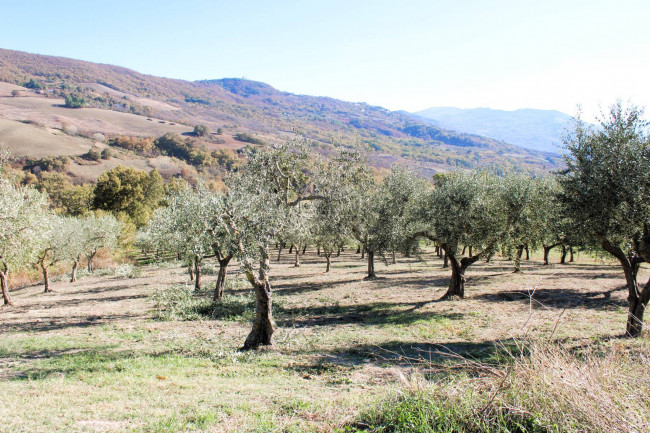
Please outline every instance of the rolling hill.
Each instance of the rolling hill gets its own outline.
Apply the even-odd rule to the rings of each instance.
[[[521,109],[512,111],[496,110],[488,108],[463,109],[451,107],[434,107],[413,113],[439,127],[466,133],[475,134],[501,140],[526,148],[541,151],[559,153],[562,134],[571,121],[572,117],[564,113],[553,110]]]
[[[441,128],[402,112],[392,112],[381,107],[342,101],[331,98],[290,94],[264,83],[232,78],[191,82],[145,75],[125,68],[70,59],[0,49],[0,82],[6,83],[3,92],[0,87],[0,118],[26,123],[32,127],[66,130],[66,124],[89,137],[96,133],[112,136],[121,135],[157,136],[167,132],[186,134],[197,124],[205,124],[213,131],[220,129],[221,135],[207,138],[206,144],[214,148],[237,148],[246,144],[235,139],[243,134],[265,142],[283,141],[298,136],[310,139],[324,153],[330,152],[334,144],[359,145],[367,150],[371,163],[380,169],[404,163],[425,176],[459,167],[497,166],[503,169],[518,169],[541,171],[557,168],[562,160],[555,154],[530,150],[474,134],[459,133]],[[63,107],[63,97],[74,92],[81,94],[87,103],[87,108],[73,109]],[[12,96],[8,86],[23,86],[27,84],[31,89],[22,88]]]

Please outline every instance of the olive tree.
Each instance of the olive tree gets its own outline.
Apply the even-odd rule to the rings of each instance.
[[[448,174],[422,203],[421,216],[424,220],[425,230],[422,234],[439,244],[448,257],[452,272],[449,288],[442,299],[453,297],[463,298],[465,293],[465,273],[468,267],[483,257],[487,257],[495,251],[502,239],[505,225],[505,219],[500,200],[500,183],[498,178],[490,173],[480,171],[458,172]],[[460,257],[459,245],[473,245],[472,253],[465,257]]]
[[[87,258],[87,262],[88,272],[94,272],[95,268],[94,260],[98,252],[103,249],[113,249],[117,247],[123,224],[110,214],[100,215],[101,216],[93,215],[81,219],[81,245],[79,248]],[[77,256],[74,261],[73,270],[73,280],[76,280],[75,272],[79,262],[80,256]]]
[[[522,254],[525,248],[536,248],[541,236],[540,228],[542,219],[549,216],[540,213],[542,202],[546,199],[538,181],[527,174],[513,173],[507,175],[500,179],[499,197],[505,224],[501,243],[508,256],[512,257],[514,262],[514,272],[520,272]]]
[[[578,115],[572,129],[563,140],[568,151],[565,155],[566,169],[558,177],[563,189],[560,197],[568,216],[574,219],[590,244],[598,246],[618,260],[624,272],[628,294],[628,316],[626,332],[629,336],[637,336],[642,332],[644,311],[650,299],[650,281],[642,288],[636,280],[640,263],[650,260],[650,145],[647,128],[648,124],[643,118],[643,111],[635,106],[625,107],[619,102],[610,107],[609,112],[601,116],[596,127],[587,126]]]
[[[13,183],[5,177],[0,177],[0,283],[4,304],[8,305],[12,303],[8,291],[8,281],[10,270],[20,268],[28,264],[33,263],[40,248],[48,236],[47,219],[47,210],[48,204],[46,195],[30,187],[20,186]]]
[[[225,209],[222,219],[237,247],[237,253],[242,270],[254,290],[256,298],[256,315],[252,329],[244,344],[243,349],[250,349],[273,344],[274,323],[272,312],[272,289],[270,279],[270,245],[290,226],[291,208],[307,201],[321,198],[311,176],[315,171],[312,163],[315,156],[304,143],[276,145],[253,151],[248,155],[248,164],[240,171],[232,175],[227,181],[228,190]]]
[[[146,228],[148,242],[160,249],[170,250],[179,255],[194,265],[194,279],[196,291],[201,289],[201,263],[205,258],[215,254],[219,263],[219,271],[213,299],[218,300],[222,298],[227,274],[227,267],[235,252],[235,247],[232,241],[220,215],[224,213],[224,199],[221,194],[207,190],[203,185],[199,185],[195,190],[189,187],[180,188],[168,197],[166,206],[155,211],[154,216]]]
[[[49,274],[49,269],[58,263],[69,260],[78,263],[78,258],[83,252],[78,249],[81,243],[75,240],[79,233],[79,220],[73,217],[63,217],[53,214],[47,218],[46,223],[48,227],[48,234],[40,250],[37,255],[37,263],[43,275],[44,292],[51,292]],[[76,279],[76,267],[73,267],[73,274]]]

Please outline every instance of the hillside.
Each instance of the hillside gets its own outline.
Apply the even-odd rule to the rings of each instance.
[[[282,141],[294,136],[303,136],[314,141],[326,154],[335,142],[346,145],[359,144],[368,150],[371,163],[381,168],[404,163],[426,176],[458,167],[465,168],[483,165],[539,171],[556,168],[562,162],[557,155],[529,150],[477,135],[452,132],[415,119],[410,115],[360,103],[351,103],[330,98],[298,95],[280,91],[267,84],[240,79],[203,80],[194,82],[149,76],[121,67],[0,49],[0,81],[14,85],[23,85],[33,79],[41,89],[22,89],[19,96],[3,95],[0,99],[0,117],[17,121],[33,121],[32,116],[41,117],[39,124],[51,128],[61,127],[63,117],[68,123],[79,124],[87,136],[94,134],[155,136],[165,132],[185,133],[197,124],[205,124],[214,131],[220,128],[223,132],[218,140],[206,140],[214,147],[240,147],[244,144],[233,140],[237,134],[244,133],[266,142]],[[62,108],[60,98],[72,92],[80,92],[91,108],[74,109]]]
[[[553,110],[521,109],[512,111],[496,110],[488,108],[462,109],[451,107],[433,107],[412,114],[425,119],[436,126],[466,133],[476,134],[500,140],[530,149],[547,152],[559,153],[559,145],[561,145],[561,138],[572,117],[564,113]]]

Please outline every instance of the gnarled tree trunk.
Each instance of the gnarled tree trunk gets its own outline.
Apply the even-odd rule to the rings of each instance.
[[[221,300],[223,296],[227,274],[227,268],[229,263],[233,256],[232,254],[224,257],[218,257],[219,267],[218,275],[214,292],[213,299],[215,301]]]
[[[449,259],[447,254],[445,251],[443,258],[443,264],[442,268],[448,268],[449,266]]]
[[[637,282],[637,276],[639,265],[642,260],[636,257],[630,258],[617,246],[610,243],[607,239],[601,238],[601,245],[603,249],[618,259],[623,269],[626,280],[626,286],[628,290],[628,318],[626,328],[626,335],[632,337],[636,337],[640,335],[643,329],[643,320],[645,309],[650,299],[650,279],[642,290]]]
[[[530,256],[529,247],[527,243],[524,247],[526,254],[525,260],[530,260]]]
[[[561,248],[561,253],[560,264],[565,264],[566,260],[567,250],[565,245],[562,245]]]
[[[544,254],[543,258],[544,262],[544,265],[549,265],[549,259],[548,261],[550,250],[560,244],[556,243],[555,244],[547,245],[543,245]]]
[[[260,248],[261,251],[259,275],[257,279],[250,264],[244,263],[244,270],[249,281],[255,290],[256,300],[256,317],[252,329],[247,338],[242,349],[245,350],[255,349],[261,346],[268,346],[273,345],[274,322],[272,316],[272,310],[271,287],[268,272],[269,266],[268,251],[264,248]]]
[[[440,300],[448,299],[454,297],[464,298],[465,284],[465,272],[468,267],[480,258],[480,254],[473,256],[463,258],[459,261],[455,254],[455,249],[447,245],[448,246],[443,245],[443,249],[445,250],[445,255],[448,259],[452,269],[452,274],[449,287],[447,291]]]

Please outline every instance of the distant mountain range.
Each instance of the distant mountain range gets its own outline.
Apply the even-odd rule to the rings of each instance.
[[[441,128],[453,130],[462,133],[470,133],[488,137],[503,141],[526,148],[540,151],[560,153],[561,138],[572,117],[564,113],[553,110],[523,109],[507,111],[485,108],[463,109],[451,107],[433,107],[413,113],[413,114],[428,121],[432,124]]]
[[[335,144],[359,146],[367,151],[370,163],[381,170],[397,164],[406,165],[425,176],[452,169],[482,166],[539,171],[554,169],[562,164],[561,158],[556,154],[521,148],[501,140],[464,132],[456,132],[412,115],[362,103],[352,103],[331,98],[292,94],[274,88],[268,84],[235,78],[195,81],[171,79],[142,74],[126,68],[65,58],[0,49],[0,82],[29,88],[7,88],[6,92],[17,90],[20,96],[12,98],[9,93],[0,98],[0,118],[57,129],[64,123],[81,122],[71,117],[86,119],[78,125],[89,137],[95,132],[113,136],[117,134],[141,135],[142,121],[169,127],[190,129],[195,125],[204,124],[221,135],[209,138],[206,146],[212,149],[222,146],[244,146],[237,137],[252,136],[255,142],[276,142],[298,137],[310,139],[324,154],[330,153]],[[71,111],[61,107],[62,98],[72,92],[85,99],[89,107]],[[117,111],[131,115],[114,121],[95,122],[101,112],[106,113]],[[0,142],[4,140],[11,149],[10,137],[0,135]]]

